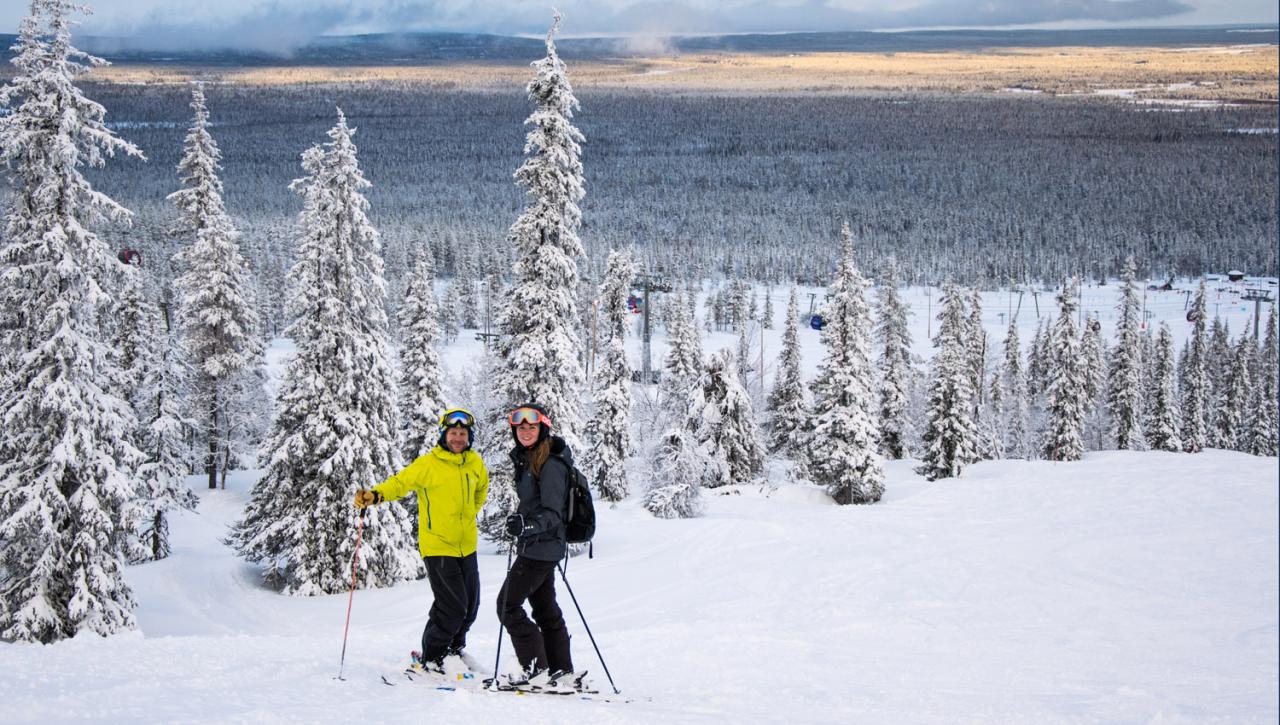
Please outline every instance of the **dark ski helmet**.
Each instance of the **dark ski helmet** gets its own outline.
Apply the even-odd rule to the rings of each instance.
[[[468,436],[468,449],[474,445],[475,431],[474,433],[475,417],[468,411],[461,408],[453,408],[444,412],[439,419],[439,426],[438,445],[447,448],[445,444],[446,433],[449,428],[461,426],[467,430]]]

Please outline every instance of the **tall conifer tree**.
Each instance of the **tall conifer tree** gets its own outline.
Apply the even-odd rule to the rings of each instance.
[[[1004,393],[1003,397],[1004,449],[1007,456],[1015,458],[1030,459],[1035,454],[1029,438],[1028,392],[1022,361],[1016,318],[1011,318],[1004,345],[1004,360],[1001,370]]]
[[[554,422],[556,434],[564,438],[572,450],[578,450],[581,419],[579,395],[585,379],[579,357],[577,301],[578,279],[577,260],[585,254],[577,233],[582,221],[579,203],[585,195],[582,164],[579,158],[584,137],[571,121],[578,105],[554,42],[562,17],[556,11],[545,41],[547,56],[531,64],[535,75],[525,88],[534,109],[524,124],[529,127],[524,148],[525,160],[513,176],[525,190],[528,204],[509,230],[508,238],[515,249],[514,286],[503,295],[504,304],[499,313],[499,327],[505,335],[499,348],[503,364],[496,369],[492,388],[502,413],[521,403],[536,402],[545,408]],[[486,535],[498,535],[512,499],[505,491],[494,496],[493,489],[512,488],[511,467],[504,454],[511,444],[504,421],[496,420],[486,446],[491,476],[491,496],[481,516]]]
[[[971,360],[966,336],[968,329],[967,292],[948,282],[942,292],[938,331],[933,340],[936,352],[932,360],[928,390],[927,417],[921,467],[917,470],[930,481],[958,476],[965,465],[977,460],[978,431],[972,418]]]
[[[147,304],[145,311],[151,332],[136,405],[140,421],[139,442],[145,458],[138,470],[139,498],[139,532],[143,558],[156,560],[169,556],[168,513],[180,508],[194,511],[199,501],[186,484],[190,453],[188,442],[193,425],[183,412],[184,396],[189,375],[181,337],[167,308],[159,309]]]
[[[605,277],[599,289],[600,307],[605,319],[604,359],[596,369],[593,389],[594,413],[586,428],[586,436],[589,445],[584,472],[603,500],[620,502],[630,491],[624,463],[631,451],[631,371],[624,346],[628,317],[627,299],[637,267],[630,255],[614,251],[609,255]]]
[[[303,153],[305,176],[290,186],[303,197],[296,262],[291,272],[293,325],[285,332],[295,341],[296,352],[286,366],[277,405],[278,415],[265,447],[265,472],[253,490],[243,519],[235,525],[228,541],[249,561],[268,564],[263,577],[292,595],[336,594],[351,586],[351,564],[359,516],[351,503],[355,493],[391,475],[399,466],[394,380],[390,364],[380,239],[367,216],[368,203],[362,192],[371,186],[360,171],[352,129],[339,109],[337,124],[328,133],[330,140]],[[417,575],[422,565],[417,555],[409,513],[397,504],[368,509],[357,582],[361,587],[386,586]]]
[[[912,341],[908,325],[909,310],[902,302],[900,295],[900,282],[896,260],[891,259],[879,289],[879,305],[875,327],[876,338],[881,346],[878,364],[880,375],[878,402],[879,452],[888,459],[901,459],[908,454],[906,441],[911,437],[910,422],[907,414],[913,373],[910,350]]]
[[[739,380],[733,354],[727,349],[708,357],[702,378],[701,412],[697,416],[697,440],[710,457],[717,463],[718,476],[704,476],[703,485],[709,487],[747,483],[760,474],[764,463],[764,451],[760,442],[756,418],[750,398]]]
[[[865,504],[879,501],[884,492],[884,474],[877,449],[878,435],[874,422],[875,394],[870,357],[872,322],[866,299],[867,283],[856,267],[852,234],[846,222],[842,230],[842,252],[834,280],[829,289],[832,298],[823,308],[824,326],[821,333],[826,352],[812,387],[814,399],[811,431],[808,438],[808,470],[814,481],[824,486],[838,504]]]
[[[425,246],[412,272],[398,317],[401,328],[402,344],[400,355],[399,382],[401,413],[401,442],[404,461],[411,461],[427,453],[436,445],[439,433],[439,419],[445,408],[445,403],[439,356],[435,346],[440,334],[438,323],[438,310],[434,290],[434,267],[429,247]]]
[[[660,386],[664,424],[659,435],[659,442],[650,456],[650,475],[641,504],[658,518],[688,518],[700,515],[704,506],[700,491],[705,480],[718,480],[724,462],[713,459],[698,438],[704,401],[700,376],[702,368],[700,342],[692,317],[692,298],[682,293],[670,304],[668,319],[668,351],[664,361],[664,372]]]
[[[1272,313],[1268,320],[1265,337],[1258,353],[1257,378],[1254,388],[1248,431],[1249,453],[1261,456],[1273,456],[1280,452],[1280,429],[1277,418],[1277,379],[1280,372],[1280,353],[1278,349],[1276,305],[1272,305]]]
[[[1141,325],[1141,309],[1136,281],[1135,261],[1130,255],[1126,260],[1122,278],[1122,296],[1118,308],[1119,318],[1116,331],[1116,345],[1112,348],[1107,381],[1107,408],[1110,414],[1111,427],[1110,431],[1117,448],[1122,450],[1139,448],[1143,441],[1141,425],[1143,405],[1143,369]]]
[[[1105,419],[1105,410],[1102,404],[1106,381],[1106,361],[1107,353],[1106,344],[1101,335],[1101,324],[1096,318],[1086,317],[1081,340],[1081,358],[1084,381],[1084,424],[1082,429],[1086,446],[1099,451],[1106,447],[1107,425]]]
[[[8,322],[3,343],[5,380],[0,388],[0,608],[0,639],[48,643],[88,631],[105,636],[134,626],[133,597],[123,575],[122,552],[131,535],[126,509],[136,490],[132,475],[141,455],[130,440],[137,422],[130,405],[118,396],[124,381],[100,320],[108,315],[119,274],[113,254],[91,228],[106,221],[128,221],[130,212],[90,186],[81,167],[99,167],[117,153],[143,157],[138,148],[116,137],[104,123],[105,109],[84,95],[75,82],[104,62],[71,46],[70,16],[82,8],[65,0],[33,0],[14,47],[14,75],[0,91],[0,156],[14,189],[0,249],[0,300]]]
[[[1151,378],[1150,406],[1145,428],[1147,442],[1151,450],[1182,451],[1182,443],[1179,431],[1180,410],[1175,379],[1176,363],[1174,359],[1172,337],[1167,325],[1162,321],[1156,339]]]
[[[1191,335],[1187,342],[1185,371],[1181,380],[1183,392],[1181,404],[1182,420],[1181,440],[1186,452],[1199,452],[1207,445],[1207,391],[1206,370],[1207,354],[1206,325],[1207,307],[1206,286],[1202,279],[1191,307],[1190,314],[1193,324]]]
[[[504,366],[494,384],[499,397],[509,406],[532,401],[545,405],[555,422],[556,432],[572,445],[577,443],[580,423],[579,393],[584,375],[578,359],[576,296],[578,281],[576,260],[584,254],[577,232],[582,220],[579,204],[584,195],[582,163],[578,160],[583,136],[570,122],[578,105],[553,40],[561,23],[558,12],[546,37],[547,56],[532,64],[535,74],[525,90],[536,107],[525,123],[531,128],[526,137],[526,158],[514,177],[526,190],[529,204],[510,229],[509,238],[516,248],[515,287],[507,293],[501,315],[503,329],[510,337],[503,347]]]
[[[1205,361],[1205,417],[1207,445],[1225,449],[1231,448],[1231,443],[1218,440],[1218,418],[1226,390],[1230,384],[1230,378],[1235,356],[1230,340],[1229,325],[1216,314],[1208,328]]]
[[[177,168],[184,188],[167,197],[179,208],[178,232],[194,236],[192,243],[176,256],[185,273],[174,282],[181,296],[179,316],[187,337],[186,346],[195,372],[193,406],[201,412],[199,428],[206,447],[204,466],[210,488],[216,488],[219,473],[229,462],[233,431],[241,426],[250,400],[260,396],[255,367],[262,365],[263,346],[258,337],[258,319],[249,270],[237,241],[239,235],[226,211],[222,197],[222,183],[218,175],[221,152],[208,130],[209,117],[202,89],[197,84],[192,91],[193,123],[184,143],[184,154]]]
[[[1081,337],[1076,328],[1075,319],[1078,302],[1075,296],[1077,285],[1076,279],[1065,280],[1057,296],[1059,315],[1052,329],[1047,369],[1048,379],[1046,410],[1048,416],[1043,447],[1044,458],[1055,461],[1078,461],[1084,453],[1083,426],[1088,404],[1088,369],[1081,350]]]
[[[1215,417],[1214,436],[1215,444],[1221,449],[1246,451],[1250,449],[1246,433],[1246,416],[1249,412],[1253,385],[1250,375],[1255,345],[1248,335],[1243,334],[1234,349],[1231,366],[1228,371],[1226,381],[1219,394],[1218,412]]]
[[[809,413],[799,367],[800,359],[798,336],[798,305],[796,288],[792,287],[790,292],[781,348],[779,355],[773,386],[767,401],[767,408],[770,414],[769,450],[793,456],[801,452],[803,445],[803,436]]]

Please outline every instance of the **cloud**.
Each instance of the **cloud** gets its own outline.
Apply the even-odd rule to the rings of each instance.
[[[97,36],[91,47],[94,52],[107,53],[125,50],[182,51],[237,50],[285,56],[314,38],[329,32],[348,17],[349,11],[345,4],[305,3],[294,5],[279,1],[259,5],[241,14],[192,18],[187,14],[180,16],[167,10],[155,9],[136,21],[126,21],[103,18],[92,18],[84,24],[85,33]]]
[[[918,27],[997,26],[1071,22],[1124,23],[1148,22],[1175,17],[1196,9],[1182,0],[560,0],[557,4],[564,13],[566,36],[621,35],[636,38],[640,48],[659,43],[670,35],[761,32],[869,30]],[[154,50],[236,49],[286,55],[316,36],[376,32],[471,32],[538,35],[545,32],[553,0],[276,0],[195,20],[161,4],[137,21],[100,16],[86,24],[86,32],[120,38],[121,47]]]

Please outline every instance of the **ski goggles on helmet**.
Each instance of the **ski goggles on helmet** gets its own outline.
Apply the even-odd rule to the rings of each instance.
[[[534,424],[545,424],[549,429],[552,425],[550,417],[535,408],[527,407],[515,408],[509,415],[508,420],[509,425],[513,427],[523,423]]]
[[[470,412],[463,409],[451,409],[443,414],[439,421],[439,425],[443,428],[459,426],[467,428],[472,428],[475,423],[474,417]]]

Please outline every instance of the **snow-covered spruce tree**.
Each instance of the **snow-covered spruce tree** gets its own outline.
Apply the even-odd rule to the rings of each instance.
[[[1004,360],[1001,370],[1002,384],[1004,389],[1002,399],[1003,407],[1002,416],[1004,435],[1003,447],[1006,456],[1021,459],[1031,459],[1035,453],[1029,439],[1029,430],[1028,397],[1026,379],[1023,371],[1020,344],[1017,328],[1016,317],[1011,317],[1004,345]]]
[[[572,450],[578,450],[581,421],[579,396],[584,377],[578,354],[576,296],[578,284],[577,259],[585,254],[577,233],[582,220],[579,202],[584,196],[583,171],[579,156],[584,136],[570,123],[578,104],[553,41],[562,17],[557,11],[546,37],[547,56],[533,63],[534,76],[525,89],[535,108],[524,124],[532,129],[526,134],[525,160],[515,173],[516,182],[526,190],[527,206],[509,230],[508,238],[516,250],[513,288],[502,296],[505,305],[499,310],[499,327],[505,336],[499,347],[504,364],[496,371],[493,390],[505,409],[530,401],[543,405],[554,422],[556,434],[564,438]],[[501,524],[510,511],[496,509],[505,499],[492,495],[493,488],[513,486],[506,454],[511,444],[505,421],[495,420],[484,451],[491,467],[491,499],[482,513],[481,524],[487,537],[505,540]]]
[[[1206,411],[1207,406],[1206,357],[1206,344],[1207,304],[1205,283],[1202,279],[1189,313],[1193,323],[1192,332],[1187,342],[1185,371],[1181,380],[1182,390],[1181,412],[1183,417],[1181,434],[1182,444],[1187,452],[1199,452],[1206,446],[1208,438]]]
[[[701,380],[702,390],[702,408],[696,419],[699,423],[697,434],[698,441],[710,457],[723,465],[717,467],[720,475],[714,478],[704,476],[703,485],[710,488],[731,484],[745,484],[756,478],[763,469],[764,453],[753,407],[749,396],[738,378],[733,353],[727,349],[708,357]]]
[[[721,328],[723,321],[723,305],[720,293],[718,289],[708,293],[704,301],[703,330],[709,333]],[[696,318],[694,311],[696,307],[696,297],[690,297],[690,319]],[[695,319],[692,324],[697,324]]]
[[[1206,447],[1230,449],[1230,443],[1220,441],[1218,437],[1218,418],[1226,389],[1229,384],[1230,374],[1234,356],[1230,341],[1228,328],[1221,317],[1215,316],[1207,329],[1205,357],[1205,407]]]
[[[699,442],[697,434],[702,422],[700,418],[704,405],[701,381],[703,372],[701,344],[693,318],[693,294],[682,292],[670,299],[667,318],[668,350],[664,360],[664,372],[659,384],[663,424],[656,446],[648,457],[650,476],[641,502],[644,507],[659,518],[687,518],[700,515],[703,509],[701,490],[704,480],[718,480],[725,463],[713,459]]]
[[[206,449],[204,465],[209,489],[217,488],[218,473],[225,468],[233,430],[242,425],[236,418],[243,417],[250,398],[259,396],[254,367],[262,364],[263,347],[257,335],[258,317],[249,269],[237,242],[238,236],[222,200],[222,183],[218,176],[221,154],[208,129],[209,117],[202,89],[197,84],[192,91],[193,124],[184,142],[184,153],[177,167],[183,188],[168,197],[180,210],[176,232],[194,237],[192,243],[178,253],[176,260],[185,272],[174,283],[180,295],[179,319],[187,337],[186,345],[194,371],[192,409],[200,411],[199,428]]]
[[[707,468],[706,455],[700,448],[692,432],[682,425],[674,425],[665,429],[651,459],[652,465],[649,485],[643,496],[642,505],[655,516],[661,518],[691,518],[701,515],[704,505],[701,495],[700,479]]]
[[[1234,352],[1231,345],[1229,327],[1221,317],[1215,316],[1209,326],[1205,358],[1205,418],[1207,441],[1208,446],[1225,449],[1229,449],[1232,445],[1217,438],[1217,421],[1223,396],[1229,384],[1231,371],[1234,361]]]
[[[636,273],[636,264],[630,255],[614,251],[609,255],[605,277],[599,289],[600,312],[605,316],[603,362],[596,368],[593,389],[594,413],[586,428],[588,447],[583,468],[586,476],[599,493],[601,500],[620,501],[628,496],[629,486],[624,464],[631,451],[631,371],[624,346],[628,316],[627,300],[632,281]]]
[[[128,265],[121,274],[122,288],[112,316],[115,322],[114,347],[125,386],[123,390],[137,409],[137,395],[141,392],[142,380],[149,362],[147,356],[154,330],[155,308],[148,303],[142,282],[142,274],[136,266]]]
[[[1216,446],[1223,449],[1247,451],[1249,447],[1245,435],[1245,416],[1249,411],[1253,386],[1250,374],[1255,346],[1247,334],[1243,334],[1234,349],[1231,366],[1228,372],[1226,383],[1221,386],[1220,400],[1217,406],[1218,411],[1215,417],[1213,436]]]
[[[1101,400],[1105,386],[1106,364],[1106,345],[1101,336],[1101,324],[1096,318],[1086,318],[1081,341],[1081,353],[1082,371],[1085,383],[1084,396],[1085,401],[1083,435],[1086,445],[1094,450],[1103,450],[1106,446],[1106,421]]]
[[[580,268],[580,272],[576,294],[575,307],[578,313],[578,319],[574,327],[578,331],[580,362],[586,379],[593,379],[596,351],[595,346],[600,342],[592,337],[599,334],[599,319],[603,312],[596,305],[599,284],[593,280],[594,271],[590,267],[590,260],[584,257],[584,267]]]
[[[1044,393],[1048,385],[1048,376],[1047,372],[1050,355],[1050,342],[1049,323],[1047,317],[1037,321],[1037,330],[1031,341],[1028,351],[1027,377],[1029,393],[1034,396]]]
[[[1143,404],[1143,342],[1141,332],[1141,305],[1138,295],[1134,257],[1130,256],[1126,260],[1122,276],[1121,301],[1117,308],[1119,316],[1116,332],[1116,345],[1112,348],[1107,375],[1107,408],[1110,415],[1111,434],[1117,448],[1123,450],[1140,448],[1144,439],[1141,426]]]
[[[458,308],[457,291],[454,282],[450,282],[445,290],[444,297],[440,300],[438,319],[442,343],[452,343],[460,333],[460,312]]]
[[[151,346],[155,337],[155,311],[146,298],[142,283],[142,274],[136,266],[128,263],[119,273],[120,288],[119,297],[109,315],[109,325],[104,325],[104,332],[108,329],[113,341],[111,349],[119,369],[119,392],[129,403],[139,426],[130,431],[130,443],[139,449],[143,448],[140,440],[147,417],[142,410],[146,394],[142,387],[147,371],[152,366]],[[139,486],[139,495],[131,497],[124,510],[125,526],[128,532],[124,540],[122,554],[128,563],[137,563],[150,559],[149,550],[138,537],[144,521],[145,487]]]
[[[453,291],[450,295],[456,297],[459,315],[459,323],[462,328],[471,329],[477,329],[481,327],[484,309],[477,288],[476,271],[474,257],[464,251],[458,258],[457,274],[453,282]]]
[[[143,550],[141,559],[159,560],[169,556],[168,512],[181,508],[194,511],[199,501],[184,481],[189,470],[190,447],[187,441],[194,425],[183,415],[184,393],[188,376],[181,336],[169,313],[148,305],[145,313],[151,321],[150,349],[145,359],[137,405],[140,428],[138,436],[144,459],[137,472],[139,495],[134,510],[138,520],[137,528]]]
[[[438,441],[439,419],[445,408],[445,404],[439,357],[435,344],[439,334],[434,286],[434,266],[428,247],[424,247],[413,269],[398,316],[401,329],[402,343],[398,373],[401,411],[401,426],[400,437],[403,460],[411,461],[429,452]]]
[[[766,287],[765,298],[761,319],[761,324],[765,330],[770,330],[774,329],[774,309],[772,299],[772,287]]]
[[[906,443],[910,436],[910,423],[907,413],[911,380],[914,374],[911,361],[911,339],[908,323],[909,310],[900,299],[900,282],[896,260],[890,261],[879,289],[879,305],[875,326],[875,336],[881,347],[878,362],[880,377],[877,414],[879,430],[878,447],[880,453],[888,459],[900,459],[908,455]]]
[[[1081,338],[1076,328],[1075,317],[1078,304],[1075,295],[1077,284],[1076,279],[1067,279],[1057,295],[1059,315],[1051,331],[1049,356],[1047,362],[1048,386],[1046,392],[1046,411],[1048,416],[1042,453],[1046,459],[1054,461],[1078,461],[1084,453],[1083,427],[1088,405],[1087,392],[1087,367],[1083,358]]]
[[[873,374],[870,358],[872,319],[866,299],[867,282],[856,268],[852,234],[846,222],[842,229],[842,252],[835,278],[828,290],[831,298],[823,308],[824,326],[820,335],[826,351],[811,389],[814,401],[810,432],[807,437],[807,469],[814,482],[824,486],[838,504],[864,504],[879,501],[884,491],[884,475],[877,450],[878,433],[874,421],[875,398]]]
[[[1251,407],[1252,414],[1247,425],[1248,451],[1254,455],[1263,456],[1275,456],[1280,450],[1280,427],[1277,420],[1277,394],[1280,363],[1280,352],[1277,348],[1277,319],[1276,306],[1272,305],[1272,314],[1268,320],[1266,335],[1257,356],[1257,375]]]
[[[983,395],[983,385],[985,378],[987,338],[982,322],[981,292],[979,288],[973,287],[968,290],[970,298],[967,308],[968,313],[966,334],[965,338],[969,348],[969,355],[971,375],[971,385],[975,395],[975,411]]]
[[[668,324],[667,352],[663,362],[663,375],[659,383],[660,394],[665,399],[676,399],[697,385],[703,371],[703,356],[699,332],[692,318],[692,302],[681,293],[673,301],[671,318]]]
[[[750,325],[749,320],[745,319],[737,325],[737,341],[734,358],[734,363],[736,376],[742,384],[746,385],[748,380],[755,377],[751,374],[755,371],[756,364],[753,358],[754,338],[749,329]]]
[[[109,312],[119,270],[107,245],[90,229],[107,221],[127,222],[131,213],[89,185],[80,167],[102,167],[106,157],[121,153],[142,158],[138,148],[116,137],[104,123],[105,108],[85,96],[75,82],[104,61],[75,49],[71,44],[69,15],[83,9],[65,0],[33,0],[13,49],[14,76],[0,90],[0,159],[12,186],[1,249],[0,295],[10,327],[6,333],[4,385],[0,387],[0,539],[0,639],[48,643],[86,631],[105,636],[134,626],[132,593],[123,576],[122,550],[130,535],[125,507],[137,491],[131,475],[141,456],[130,440],[137,422],[130,405],[117,394],[124,382],[100,321]]]
[[[704,479],[717,480],[724,468],[724,463],[713,459],[697,439],[697,428],[701,422],[696,417],[703,408],[702,389],[695,379],[689,387],[672,386],[662,399],[666,422],[659,436],[659,441],[648,458],[650,471],[642,502],[644,508],[659,518],[689,518],[701,515],[704,505],[701,494]],[[686,318],[682,324],[692,328],[692,322]],[[691,314],[686,306],[680,315]]]
[[[801,378],[798,333],[799,314],[796,289],[793,285],[790,292],[782,341],[782,348],[779,354],[773,386],[767,400],[767,409],[770,414],[770,426],[768,450],[790,456],[797,456],[803,449],[803,437],[809,415],[804,386]]]
[[[1004,408],[1004,398],[1001,373],[998,369],[993,370],[986,385],[987,395],[981,406],[983,410],[979,432],[979,447],[984,450],[980,457],[986,460],[1005,458],[1004,437],[1004,424],[1001,414]]]
[[[1176,364],[1174,358],[1172,337],[1167,324],[1161,322],[1157,337],[1149,392],[1150,408],[1145,427],[1146,439],[1150,449],[1176,452],[1183,450],[1179,430],[1180,414],[1175,376]]]
[[[234,526],[228,540],[248,561],[267,564],[263,578],[292,595],[317,595],[344,591],[349,587],[358,511],[350,503],[357,489],[366,488],[394,472],[399,463],[394,381],[389,359],[383,266],[378,233],[366,216],[368,205],[362,191],[371,186],[360,171],[351,129],[339,109],[337,125],[328,132],[330,141],[304,152],[302,165],[308,175],[290,184],[303,198],[295,265],[290,272],[292,325],[285,333],[295,341],[296,353],[287,363],[277,401],[277,418],[264,448],[264,474],[254,487],[243,518]],[[386,586],[417,575],[420,565],[408,512],[400,505],[384,505],[367,510],[358,583],[361,587]]]
[[[948,282],[941,294],[938,332],[932,341],[936,351],[932,359],[928,389],[927,418],[923,441],[922,465],[917,471],[931,481],[959,475],[963,466],[977,459],[978,432],[972,418],[971,362],[966,334],[968,329],[967,292]]]

